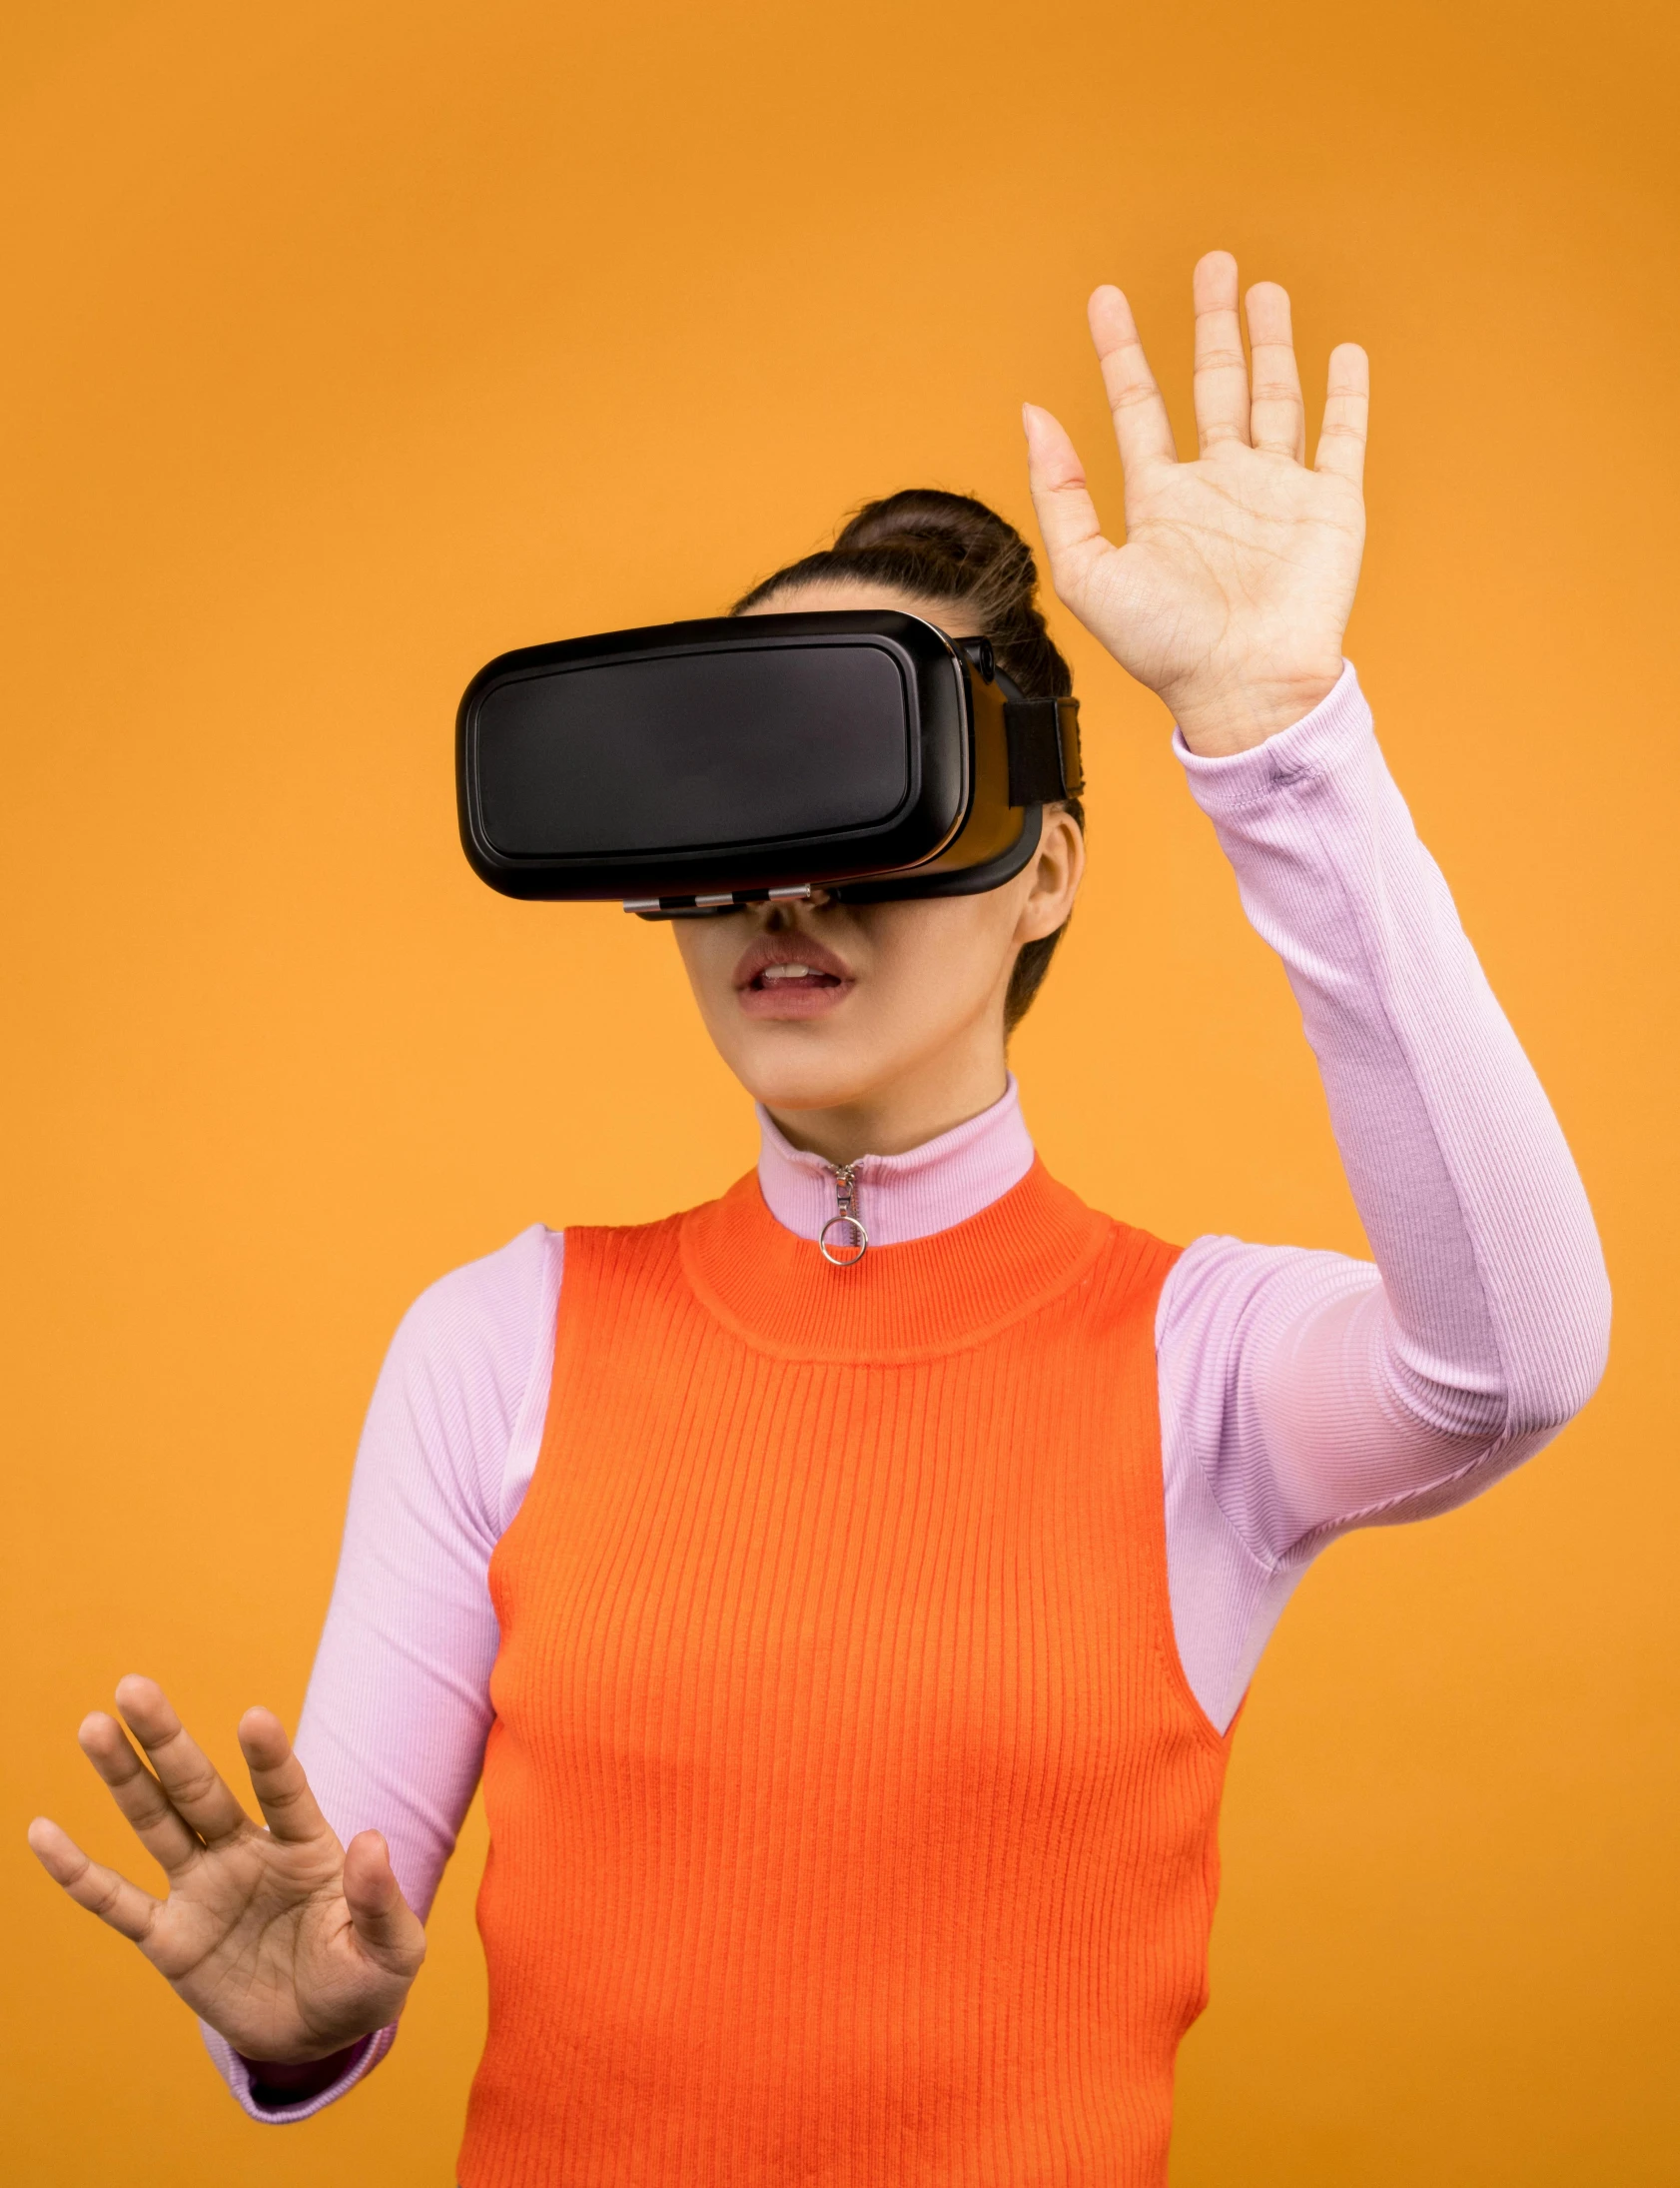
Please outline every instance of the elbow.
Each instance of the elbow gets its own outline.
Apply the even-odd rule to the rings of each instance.
[[[1574,1302],[1574,1310],[1536,1333],[1523,1349],[1532,1365],[1528,1373],[1516,1379],[1508,1394],[1506,1437],[1544,1441],[1556,1435],[1581,1413],[1597,1391],[1608,1365],[1611,1319],[1608,1280],[1602,1280],[1591,1297]]]

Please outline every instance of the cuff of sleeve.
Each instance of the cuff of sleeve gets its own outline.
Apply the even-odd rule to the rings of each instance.
[[[396,2037],[398,2023],[390,2024],[365,2041],[354,2060],[326,2087],[298,2103],[284,2106],[260,2105],[253,2096],[251,2071],[246,2061],[221,2034],[201,2020],[199,2027],[208,2052],[242,2109],[253,2119],[263,2124],[288,2125],[311,2117],[337,2101],[370,2073],[391,2049]]]
[[[1327,695],[1299,720],[1246,751],[1222,757],[1203,757],[1191,751],[1177,725],[1173,734],[1173,749],[1186,771],[1192,791],[1203,810],[1216,820],[1263,802],[1304,779],[1326,775],[1347,764],[1372,738],[1372,717],[1351,662],[1344,660],[1340,677]]]

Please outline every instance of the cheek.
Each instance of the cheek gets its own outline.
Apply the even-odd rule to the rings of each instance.
[[[719,1017],[725,1005],[733,1005],[733,971],[748,937],[732,931],[735,922],[718,921],[672,922],[670,930],[687,978],[698,1002],[707,1016]]]
[[[883,1000],[940,1019],[964,1017],[988,998],[1004,976],[1014,924],[1009,910],[994,891],[985,895],[880,907],[891,916],[874,937],[876,974]]]

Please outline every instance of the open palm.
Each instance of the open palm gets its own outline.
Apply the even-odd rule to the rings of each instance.
[[[41,1817],[29,1829],[32,1849],[73,1899],[133,1942],[195,2011],[249,2057],[281,2063],[326,2058],[396,2018],[424,1955],[423,1927],[403,1898],[379,1833],[361,1832],[346,1850],[326,1823],[279,1719],[255,1708],[240,1721],[240,1741],[268,1828],[255,1824],[186,1730],[158,1685],[133,1676],[118,1685],[118,1705],[153,1767],[149,1769],[115,1717],[98,1711],[83,1722],[79,1741],[140,1840],[167,1872],[169,1895],[161,1900],[85,1855],[59,1826]]]
[[[1246,298],[1253,365],[1246,361],[1238,312],[1238,267],[1229,253],[1213,253],[1195,272],[1197,461],[1179,462],[1167,411],[1147,361],[1129,305],[1117,288],[1098,289],[1089,313],[1125,472],[1126,543],[1118,547],[1105,537],[1073,442],[1049,412],[1027,408],[1030,481],[1056,592],[1132,674],[1157,691],[1173,710],[1192,749],[1210,756],[1244,749],[1300,717],[1332,688],[1341,669],[1341,640],[1357,581],[1364,532],[1361,480],[1368,402],[1368,370],[1363,350],[1344,344],[1331,353],[1326,407],[1314,468],[1305,467],[1305,417],[1285,293],[1274,284],[1258,284]]]

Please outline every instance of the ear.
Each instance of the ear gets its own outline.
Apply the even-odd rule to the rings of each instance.
[[[1086,852],[1083,831],[1064,805],[1046,807],[1039,849],[1027,872],[1031,883],[1022,902],[1014,938],[1017,945],[1045,937],[1061,927],[1071,913],[1085,870]]]

